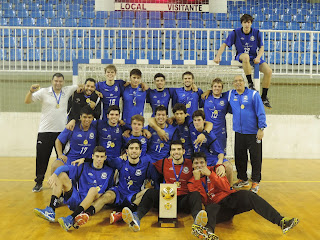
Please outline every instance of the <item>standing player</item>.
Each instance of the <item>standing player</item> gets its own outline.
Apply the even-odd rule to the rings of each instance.
[[[99,120],[97,130],[98,128],[98,139],[99,145],[100,145],[106,148],[106,151],[108,158],[116,158],[120,156],[121,155],[121,151],[123,144],[122,135],[123,131],[123,127],[119,125],[120,113],[120,109],[117,105],[113,105],[108,108],[107,117],[107,121],[103,120]]]
[[[79,86],[71,86],[63,87],[64,83],[64,76],[60,73],[55,73],[52,78],[51,87],[40,89],[40,84],[33,84],[25,97],[25,103],[29,104],[33,102],[40,101],[42,104],[41,116],[37,139],[36,156],[36,178],[35,180],[36,184],[32,191],[37,192],[41,191],[44,178],[47,168],[52,149],[55,145],[55,141],[59,134],[65,127],[67,119],[67,113],[68,99]]]
[[[224,158],[224,152],[219,143],[214,133],[213,132],[207,133],[204,129],[204,124],[205,116],[203,110],[196,110],[192,116],[193,120],[193,124],[190,125],[190,133],[193,143],[199,134],[205,134],[206,137],[204,141],[201,146],[194,144],[194,152],[204,152],[207,156],[209,166],[214,166],[219,165],[216,169],[218,176],[222,177],[226,175],[229,181],[232,182],[233,180],[233,167],[231,163]]]
[[[204,112],[206,117],[206,121],[213,123],[213,131],[217,138],[217,140],[224,151],[226,155],[227,132],[226,127],[226,121],[225,117],[229,110],[228,92],[222,93],[223,87],[223,81],[219,78],[215,78],[212,82],[212,90],[207,98],[203,100],[203,104]]]
[[[58,218],[58,221],[62,227],[67,231],[74,225],[74,220],[76,216],[85,210],[109,188],[113,185],[113,169],[107,166],[104,166],[104,162],[106,158],[105,148],[99,146],[94,149],[92,156],[93,162],[84,164],[80,166],[65,165],[58,168],[48,180],[48,184],[53,188],[50,205],[44,209],[35,208],[34,211],[36,215],[51,222],[55,222],[55,209],[57,206],[58,199],[63,190],[64,193],[64,202],[69,206],[70,210],[74,211],[70,216]]]
[[[143,90],[141,84],[141,78],[142,74],[140,70],[138,69],[132,69],[130,72],[130,85],[125,88],[123,95],[123,109],[122,118],[124,122],[128,125],[132,124],[131,123],[131,117],[137,114],[144,116],[143,115],[144,111],[144,107],[146,99],[146,91]]]
[[[207,221],[207,213],[202,208],[200,192],[193,192],[191,194],[188,190],[187,183],[192,176],[192,163],[190,159],[183,159],[184,151],[183,143],[179,140],[175,141],[172,141],[170,145],[170,158],[165,158],[154,163],[155,166],[159,173],[163,174],[166,183],[177,184],[177,210],[190,213],[194,219],[194,224],[199,225],[206,225]],[[140,231],[140,221],[147,212],[153,207],[159,208],[159,190],[155,189],[149,189],[144,195],[138,207],[137,211],[133,213],[129,208],[125,207],[122,211],[122,216],[125,222],[128,223],[130,228],[134,231]]]
[[[94,111],[94,117],[95,119],[99,119],[101,114],[101,104],[100,99],[96,93],[95,92],[95,85],[96,81],[92,78],[87,78],[85,82],[84,89],[84,91],[80,93],[74,92],[74,93],[69,99],[70,113],[69,111],[68,119],[69,123],[68,123],[66,128],[70,129],[68,130],[73,130],[76,122],[80,121],[80,112],[83,107],[87,105],[89,105]]]
[[[204,92],[199,88],[197,92],[194,92],[192,89],[194,81],[194,75],[190,72],[188,71],[182,74],[182,78],[184,86],[181,88],[176,88],[173,94],[172,100],[172,104],[173,106],[177,103],[183,103],[185,106],[186,104],[187,112],[191,117],[193,113],[193,112],[197,110],[202,107],[201,98],[201,94]]]
[[[189,181],[188,188],[190,192],[200,192],[202,197],[202,201],[208,214],[208,221],[206,227],[202,226],[194,226],[192,233],[199,238],[217,240],[219,239],[214,233],[216,223],[218,223],[231,220],[235,215],[252,210],[254,211],[269,221],[281,227],[283,234],[287,232],[300,221],[296,218],[289,218],[281,216],[271,205],[258,195],[248,191],[241,190],[239,191],[231,190],[230,185],[226,177],[219,177],[216,173],[214,167],[207,167],[206,155],[202,152],[197,152],[192,156],[193,176]]]
[[[236,188],[245,187],[249,186],[247,174],[247,168],[248,156],[247,152],[249,149],[250,156],[250,160],[252,167],[252,184],[251,191],[257,193],[259,190],[259,183],[261,179],[262,153],[262,139],[264,135],[264,128],[267,128],[265,111],[260,97],[257,91],[252,90],[245,87],[244,79],[240,74],[234,77],[234,85],[235,89],[229,92],[228,98],[233,114],[233,129],[235,132],[235,163],[237,170],[237,176],[239,180],[234,186]]]
[[[217,55],[214,59],[214,62],[218,63],[220,62],[220,58],[227,45],[229,48],[233,45],[235,45],[237,51],[236,60],[242,63],[242,65],[245,74],[248,81],[249,88],[255,90],[254,84],[252,80],[251,71],[251,65],[255,64],[259,64],[259,69],[264,75],[262,83],[263,91],[261,97],[264,105],[268,108],[272,108],[269,101],[267,96],[268,90],[270,86],[272,74],[272,70],[266,62],[261,58],[264,53],[264,49],[261,32],[257,29],[251,28],[253,21],[253,17],[245,13],[240,19],[242,28],[238,28],[234,30],[229,34],[227,38],[218,51]]]
[[[113,105],[119,106],[120,101],[120,97],[121,97],[124,90],[125,81],[123,80],[115,80],[117,70],[115,66],[113,65],[109,65],[103,70],[105,71],[106,81],[102,82],[98,82],[96,85],[96,90],[100,92],[103,96],[102,100],[103,104],[103,119],[107,119],[108,108]]]
[[[92,123],[93,119],[93,111],[90,106],[87,105],[81,109],[80,114],[80,121],[75,127],[73,131],[66,128],[61,132],[56,140],[56,147],[58,155],[58,159],[53,162],[52,167],[52,173],[60,166],[65,164],[70,165],[72,161],[81,158],[87,158],[91,156],[96,145],[97,138],[96,140],[97,133],[96,126],[96,122]],[[63,154],[62,146],[68,143],[64,150],[66,154]]]

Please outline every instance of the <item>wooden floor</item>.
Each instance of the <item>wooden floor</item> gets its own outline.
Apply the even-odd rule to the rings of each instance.
[[[35,158],[0,158],[0,214],[1,218],[0,225],[0,239],[44,239],[48,240],[77,239],[103,240],[110,239],[162,239],[171,240],[197,239],[191,235],[192,216],[186,215],[179,215],[179,227],[175,229],[157,228],[157,211],[150,212],[142,219],[140,232],[136,233],[132,232],[124,222],[113,225],[109,225],[109,215],[111,210],[104,210],[92,217],[87,224],[78,230],[74,229],[68,233],[63,230],[58,223],[49,223],[35,216],[32,210],[37,207],[43,208],[49,204],[51,192],[45,182],[43,191],[36,193],[31,192],[34,185]],[[320,240],[320,160],[304,160],[264,159],[261,187],[259,194],[275,207],[282,215],[299,218],[300,222],[296,227],[284,235],[279,227],[268,222],[253,211],[235,216],[232,222],[217,224],[216,233],[222,240],[292,240]],[[56,217],[66,216],[71,212],[66,205],[56,210]]]

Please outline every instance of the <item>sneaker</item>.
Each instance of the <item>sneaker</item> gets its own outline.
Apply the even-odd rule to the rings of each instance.
[[[213,233],[209,232],[208,231],[208,235],[207,240],[219,240],[219,237]]]
[[[249,89],[254,90],[256,90],[253,82],[252,83],[248,83],[248,85]]]
[[[76,216],[74,220],[74,224],[73,227],[77,229],[81,226],[87,223],[89,219],[89,215],[86,213],[80,213],[80,214]]]
[[[199,211],[194,221],[194,224],[197,225],[206,226],[207,224],[208,219],[207,216],[207,212],[204,210],[200,210],[202,211]]]
[[[70,215],[66,217],[62,217],[58,219],[58,221],[62,228],[66,231],[68,231],[74,224],[74,220],[72,216]]]
[[[42,189],[42,183],[36,183],[35,187],[32,189],[32,192],[40,192]]]
[[[122,220],[122,212],[118,212],[114,211],[110,214],[110,224],[113,224],[114,223]]]
[[[192,228],[191,234],[197,237],[198,238],[203,239],[207,239],[208,237],[208,229],[205,227],[201,225],[195,224],[194,225],[193,223]]]
[[[296,218],[290,218],[284,217],[280,222],[280,226],[283,232],[283,234],[286,234],[288,231],[299,223],[299,220]]]
[[[265,107],[271,109],[272,107],[270,104],[269,100],[266,96],[266,98],[263,98],[262,101]]]
[[[255,192],[253,193],[258,193],[259,189],[259,183],[257,182],[252,182],[252,185],[250,191]]]
[[[136,214],[137,213],[132,213],[132,212],[128,207],[124,207],[122,211],[122,217],[124,221],[128,224],[129,224],[129,228],[136,232],[140,230],[140,222]]]
[[[55,222],[55,213],[53,209],[51,207],[47,206],[45,209],[41,209],[37,208],[34,209],[34,213],[39,217],[44,219],[50,222]]]
[[[236,188],[249,187],[249,181],[247,180],[248,181],[244,181],[240,179],[239,178],[238,182],[233,185],[234,188]]]

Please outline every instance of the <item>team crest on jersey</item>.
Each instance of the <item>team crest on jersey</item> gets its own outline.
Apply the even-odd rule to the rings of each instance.
[[[108,135],[107,138],[109,140],[111,140],[111,135]]]
[[[239,39],[244,40],[244,38],[242,37]]]
[[[243,98],[244,102],[248,102],[248,96],[246,94]]]
[[[137,169],[135,173],[136,176],[141,176],[142,174],[141,170],[139,169]]]
[[[89,176],[93,176],[93,175],[90,171],[88,174]]]
[[[207,183],[210,183],[211,182],[209,177],[208,179],[207,177]]]
[[[138,91],[142,91],[142,90],[141,86],[139,89],[138,87]]]
[[[157,97],[158,96],[154,96],[152,97],[156,99]]]
[[[113,97],[113,94],[111,92],[110,97]]]
[[[220,102],[220,106],[224,106],[225,104],[225,103],[222,99]]]
[[[141,144],[145,144],[146,143],[146,139],[144,138],[143,138],[140,140]]]
[[[250,41],[255,41],[255,37],[253,36],[251,36],[250,39]]]
[[[164,97],[166,97],[166,91],[163,96]]]
[[[209,103],[213,103],[213,101],[211,100],[209,100]]]
[[[193,135],[196,135],[195,132],[192,132]]]
[[[80,98],[76,98],[75,101],[76,103],[80,103]]]
[[[125,171],[128,171],[128,168],[125,168]]]
[[[89,138],[90,139],[94,139],[95,135],[94,137],[94,133],[90,133]]]
[[[185,94],[182,94],[182,97],[185,97]]]
[[[189,172],[189,168],[188,167],[184,167],[183,169],[183,173],[186,174],[190,173]]]
[[[76,136],[81,138],[82,136],[83,135],[79,134]]]
[[[115,86],[114,91],[117,92],[118,90],[118,86]]]
[[[107,131],[107,129],[105,128],[103,128],[102,131]]]
[[[120,129],[119,131],[119,128],[116,128],[116,131],[114,132],[119,133]]]
[[[188,126],[185,126],[184,129],[184,131],[189,131]]]
[[[101,179],[107,179],[107,173],[105,172],[104,171],[101,175]]]
[[[133,95],[137,94],[136,93],[136,91],[133,91]]]

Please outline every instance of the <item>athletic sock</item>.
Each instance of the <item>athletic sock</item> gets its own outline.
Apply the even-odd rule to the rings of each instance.
[[[253,81],[252,82],[252,78],[251,74],[247,75],[246,76],[246,77],[248,81],[248,83],[252,83]]]
[[[59,198],[57,196],[53,195],[51,197],[50,206],[55,212],[55,209],[58,205],[58,200]]]
[[[95,213],[95,207],[94,206],[90,206],[85,212],[86,213],[90,216],[94,215]]]
[[[74,218],[82,212],[84,211],[84,209],[81,205],[77,207],[75,211],[70,215]]]
[[[268,89],[269,88],[263,88],[263,92],[262,93],[261,98],[264,99],[267,97]]]

